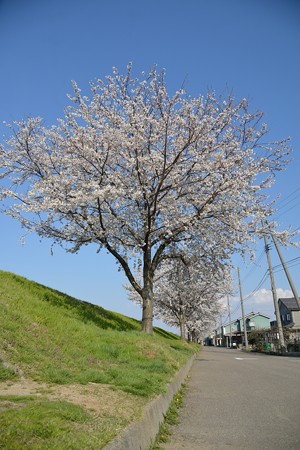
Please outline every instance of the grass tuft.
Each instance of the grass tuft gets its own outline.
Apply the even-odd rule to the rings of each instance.
[[[14,380],[18,378],[18,376],[15,370],[11,369],[10,367],[6,367],[0,358],[0,382],[9,381],[10,381]]]

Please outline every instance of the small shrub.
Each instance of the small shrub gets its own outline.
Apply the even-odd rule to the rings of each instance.
[[[47,380],[49,383],[60,384],[66,384],[71,383],[73,378],[72,374],[68,371],[64,369],[54,368],[56,367],[49,367],[45,369],[44,375]]]

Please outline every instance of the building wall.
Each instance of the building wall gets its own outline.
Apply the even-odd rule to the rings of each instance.
[[[300,328],[300,311],[290,311],[285,305],[280,302],[279,303],[279,308],[281,317],[282,325],[285,326],[292,326],[296,328]]]
[[[251,322],[254,322],[255,326],[255,329],[263,329],[270,328],[270,319],[262,316],[257,316],[253,318],[252,317]]]
[[[291,312],[292,316],[292,320],[294,323],[293,327],[298,328],[300,328],[300,311],[293,311]]]
[[[262,316],[256,316],[251,318],[250,319],[250,320],[246,318],[247,330],[248,331],[251,329],[266,329],[270,328],[270,319]],[[239,321],[233,322],[231,325],[231,331],[233,332],[237,331],[239,332],[243,332],[244,328],[242,319]],[[230,325],[226,325],[225,327],[224,325],[224,334],[229,334],[230,332]],[[249,327],[253,322],[254,326]]]
[[[238,327],[237,329],[237,323],[235,322],[231,324],[231,332],[233,332],[237,331]],[[224,334],[229,334],[230,332],[230,325],[226,325],[228,326],[224,326]]]
[[[262,316],[254,316],[256,317],[246,318],[246,321],[247,331],[254,330],[270,328],[270,319]],[[243,322],[241,319],[241,330],[244,331]]]

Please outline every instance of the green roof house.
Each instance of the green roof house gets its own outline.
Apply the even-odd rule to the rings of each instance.
[[[223,325],[223,336],[225,341],[224,343],[226,347],[230,347],[230,331],[232,337],[231,344],[236,346],[242,344],[243,340],[244,331],[243,320],[241,316],[240,318]],[[265,329],[270,329],[270,317],[260,313],[260,312],[255,313],[251,312],[245,316],[246,325],[246,329],[247,333],[248,333],[254,330]]]

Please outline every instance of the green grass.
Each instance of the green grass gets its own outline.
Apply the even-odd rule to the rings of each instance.
[[[109,384],[122,390],[142,396],[150,397],[163,391],[166,383],[194,350],[190,346],[181,342],[174,336],[168,334],[165,339],[161,330],[153,337],[147,336],[139,331],[141,325],[137,321],[88,303],[80,301],[12,274],[0,272],[0,305],[1,309],[0,322],[0,354],[27,377],[40,382],[63,384],[95,382]]]
[[[8,380],[15,381],[20,374],[27,379],[52,385],[85,385],[92,383],[108,385],[111,389],[148,401],[156,395],[163,392],[176,371],[184,364],[197,348],[181,341],[178,337],[161,329],[156,329],[153,337],[140,332],[140,323],[135,320],[76,299],[13,274],[0,271],[0,382]],[[50,431],[53,439],[47,448],[56,448],[55,439],[62,440],[59,429],[66,429],[65,434],[69,436],[83,432],[86,423],[98,432],[90,417],[84,415],[86,422],[77,419],[74,423],[58,412],[65,407],[49,401],[39,402],[36,398],[35,406],[42,418],[49,405],[49,414],[59,421],[54,426],[57,432]],[[17,432],[18,424],[23,422],[19,416],[30,411],[31,403],[25,400],[22,407],[16,408],[12,401],[1,415],[1,427],[9,417],[11,425],[9,433],[16,442],[1,444],[4,438],[0,432],[0,448],[28,448]],[[27,437],[31,448],[42,448],[41,439],[48,443],[48,437],[38,437]],[[104,437],[116,433],[114,425],[120,418],[114,417],[112,421],[113,430],[101,433]],[[28,413],[29,421],[34,428],[38,417]],[[20,430],[22,436],[27,436],[26,420]],[[83,448],[95,448],[90,444]],[[121,421],[121,428],[127,424]],[[70,440],[68,448],[73,448]],[[74,441],[81,442],[78,436]],[[36,425],[41,428],[45,425]],[[59,420],[64,422],[64,427]]]
[[[1,359],[0,357],[0,382],[2,382],[10,380],[14,380],[18,377],[17,374],[14,370],[9,367],[7,367]]]
[[[113,428],[122,426],[122,420],[108,417],[100,421],[96,421],[81,407],[65,401],[50,401],[28,397],[0,397],[0,447],[7,449],[62,449],[77,449],[82,448],[97,449],[106,444],[110,439],[114,437]]]

